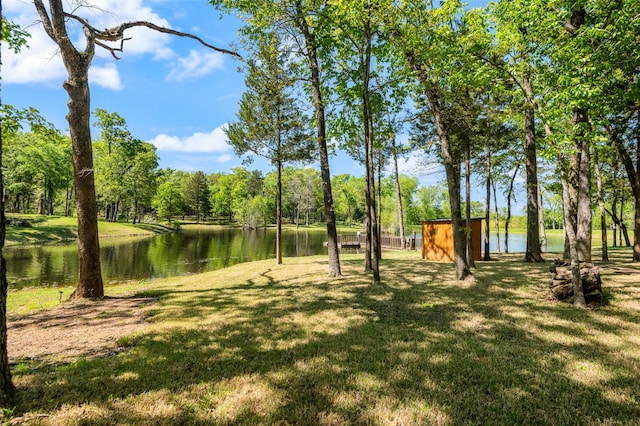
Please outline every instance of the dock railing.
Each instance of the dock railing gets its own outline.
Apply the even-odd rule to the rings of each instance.
[[[380,242],[383,249],[402,250],[416,250],[416,236],[414,232],[412,236],[404,238],[400,236],[390,235],[381,235],[381,238]],[[366,236],[360,232],[356,234],[338,234],[338,246],[341,250],[349,248],[358,251],[366,245]]]

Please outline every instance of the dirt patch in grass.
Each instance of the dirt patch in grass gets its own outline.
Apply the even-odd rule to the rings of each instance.
[[[80,357],[95,357],[117,352],[119,348],[116,342],[118,338],[131,334],[143,328],[146,324],[142,311],[143,307],[156,299],[137,297],[106,297],[101,300],[84,300],[65,303],[46,311],[25,316],[8,317],[8,352],[11,363],[21,359],[63,361],[68,361]]]

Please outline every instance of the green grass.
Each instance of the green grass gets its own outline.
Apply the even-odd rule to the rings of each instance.
[[[285,259],[285,265],[275,265],[272,260],[242,264],[205,274],[140,283],[140,294],[159,298],[145,309],[150,324],[144,332],[118,340],[124,351],[107,357],[69,362],[19,360],[13,372],[21,397],[14,416],[38,417],[35,424],[163,424],[333,425],[348,424],[456,425],[460,424],[615,425],[640,424],[640,275],[614,274],[603,269],[603,281],[611,303],[599,310],[583,310],[547,300],[548,264],[522,264],[519,255],[499,256],[493,262],[478,262],[474,283],[454,281],[452,265],[420,260],[418,253],[387,252],[381,266],[383,285],[372,285],[370,275],[364,274],[361,255],[342,255],[343,278],[328,279],[325,256]],[[615,263],[634,269],[628,249],[614,251]]]
[[[28,227],[6,226],[6,246],[63,242],[77,239],[77,217],[28,215],[20,215],[8,214],[8,218],[16,218],[27,221],[32,225]],[[101,220],[98,224],[100,238],[108,238],[150,235],[162,232],[167,232],[167,228],[160,225],[143,223],[135,225],[121,222],[113,223]]]

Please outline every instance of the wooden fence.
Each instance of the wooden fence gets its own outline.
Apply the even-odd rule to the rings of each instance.
[[[415,233],[410,237],[404,238],[400,236],[388,235],[381,235],[380,243],[383,249],[402,250],[416,250],[416,238]],[[355,249],[357,253],[361,249],[365,248],[366,242],[366,235],[359,233],[357,234],[338,234],[338,246],[341,250],[346,249]]]

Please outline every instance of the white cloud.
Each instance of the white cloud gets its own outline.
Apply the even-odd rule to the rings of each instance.
[[[32,3],[21,0],[4,0],[3,5],[3,15],[29,32],[31,36],[28,40],[28,48],[23,48],[19,54],[15,54],[2,45],[3,71],[3,84],[15,83],[22,84],[60,84],[67,75],[56,45],[44,31],[36,11]],[[150,7],[143,4],[143,0],[91,0],[92,7],[80,7],[73,12],[86,19],[96,28],[109,28],[124,22],[143,20],[151,22],[161,26],[170,27],[169,22],[154,12]],[[170,35],[144,28],[132,28],[124,34],[132,39],[124,42],[124,52],[119,53],[120,58],[151,54],[155,60],[168,60],[177,56],[169,46]],[[97,77],[94,81],[101,86],[117,90],[123,88],[114,61],[112,64],[93,70],[92,74]],[[79,49],[84,49],[84,38],[80,26],[71,22],[67,26],[71,40],[76,40]],[[95,56],[113,61],[112,54],[97,46]]]
[[[204,52],[204,53],[194,50],[190,50],[188,57],[177,58],[177,62],[173,63],[173,68],[167,76],[167,80],[182,81],[190,78],[194,78],[203,76],[215,69],[222,69],[224,61],[222,53],[216,52]]]
[[[54,83],[61,84],[67,73],[58,53],[58,48],[51,41],[41,28],[31,28],[31,36],[28,40],[28,48],[24,48],[17,55],[7,49],[6,44],[2,43],[2,57],[3,61],[2,74],[2,79],[4,84],[16,83]]]
[[[153,11],[151,7],[143,5],[143,0],[91,0],[92,8],[84,7],[75,12],[89,20],[95,28],[110,28],[124,22],[141,21],[148,21],[161,26],[170,27],[169,22]],[[160,49],[165,48],[170,39],[169,35],[145,28],[137,27],[126,31],[125,36],[132,39],[124,42],[123,56],[138,55],[156,52]]]
[[[198,153],[217,153],[226,154],[231,148],[227,142],[227,137],[223,130],[224,126],[220,126],[209,133],[204,133],[198,132],[186,137],[182,138],[165,134],[160,134],[148,142],[156,146],[159,151],[185,152]],[[217,160],[220,162],[228,161],[232,158],[230,155],[228,159],[223,155]]]
[[[123,88],[118,71],[114,63],[108,63],[104,66],[100,67],[95,65],[89,69],[89,75],[90,83],[99,85],[99,86],[117,91]]]
[[[215,160],[219,163],[226,163],[232,161],[234,157],[230,154],[225,154],[220,156]]]
[[[425,159],[422,155],[416,155],[415,153],[405,158],[398,158],[398,173],[418,178],[421,185],[427,186],[434,185],[440,185],[444,180],[444,169],[438,162]],[[392,165],[388,165],[385,171],[386,175],[392,175]]]

